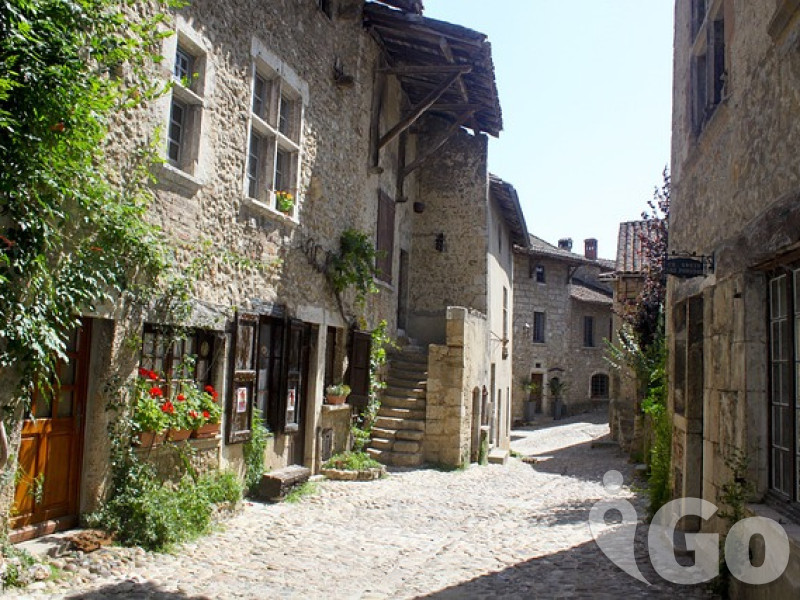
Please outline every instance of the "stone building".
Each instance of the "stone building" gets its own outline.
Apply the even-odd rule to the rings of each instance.
[[[672,176],[673,189],[670,222],[670,252],[714,258],[705,275],[669,279],[667,332],[669,344],[670,407],[674,418],[673,483],[675,496],[694,496],[719,504],[722,486],[734,478],[726,463],[740,450],[748,461],[746,481],[754,485],[757,503],[747,506],[750,513],[779,519],[790,538],[791,557],[784,575],[772,584],[760,586],[735,585],[740,598],[797,598],[800,593],[800,474],[798,324],[798,249],[800,245],[800,76],[800,4],[793,0],[738,2],[731,0],[676,0],[675,17]],[[750,544],[755,564],[760,564],[764,544]],[[722,529],[720,517],[702,523],[703,529]]]
[[[514,281],[514,329],[517,335],[514,356],[513,420],[530,421],[536,412],[549,417],[556,416],[554,379],[566,385],[561,398],[565,408],[558,414],[576,414],[608,402],[610,395],[610,369],[605,357],[605,340],[613,338],[611,286],[600,276],[613,271],[613,261],[598,259],[596,239],[586,239],[584,255],[572,252],[572,239],[562,239],[556,247],[531,235],[529,248],[517,248],[514,254],[516,277]]]
[[[110,403],[119,395],[117,384],[134,378],[138,366],[166,373],[188,355],[197,355],[196,372],[185,375],[187,384],[214,385],[225,407],[221,438],[190,442],[202,466],[242,469],[242,446],[250,437],[254,412],[261,412],[272,434],[265,455],[269,470],[300,464],[315,472],[329,453],[347,445],[351,413],[365,403],[369,392],[369,331],[385,320],[391,337],[417,336],[423,346],[421,374],[442,372],[439,356],[463,365],[464,377],[442,376],[431,388],[431,410],[425,409],[425,386],[414,387],[416,408],[388,407],[381,424],[392,442],[413,442],[403,450],[440,462],[459,464],[474,455],[473,419],[491,428],[493,445],[507,449],[510,375],[511,245],[525,243],[527,233],[515,194],[487,174],[487,134],[497,136],[502,126],[490,48],[484,34],[421,16],[421,2],[402,0],[378,3],[349,0],[273,2],[197,0],[171,14],[156,77],[173,84],[167,94],[132,114],[120,115],[108,144],[111,158],[124,163],[137,146],[151,142],[163,149],[164,162],[155,169],[157,197],[150,213],[188,265],[199,256],[203,265],[194,289],[192,315],[178,322],[155,309],[132,315],[121,307],[106,307],[84,315],[83,326],[71,339],[70,356],[58,399],[25,424],[21,463],[27,475],[17,489],[16,540],[71,526],[102,499],[108,476]],[[379,292],[358,303],[352,291],[336,294],[327,273],[344,237],[351,232],[363,232],[378,251]],[[343,380],[353,387],[348,406],[329,406],[323,403],[325,385]],[[44,474],[43,495],[29,493],[31,483]],[[172,341],[175,325],[187,329],[179,342]],[[480,389],[482,403],[475,404],[473,390]],[[428,364],[427,344],[435,347]]]
[[[622,316],[633,309],[644,284],[645,279],[646,259],[642,249],[643,241],[648,235],[645,221],[622,222],[619,227],[617,253],[614,271],[609,278],[613,286],[613,307],[614,331],[618,332],[623,325]],[[641,410],[642,391],[632,370],[621,365],[622,368],[611,373],[611,399],[609,407],[609,419],[611,438],[618,442],[623,450],[641,454],[641,437],[643,424]]]

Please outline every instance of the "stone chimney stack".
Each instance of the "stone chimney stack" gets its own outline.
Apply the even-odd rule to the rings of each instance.
[[[594,238],[590,238],[585,240],[585,258],[587,259],[596,261],[598,257],[598,240]]]
[[[563,250],[570,251],[572,250],[573,242],[572,238],[563,238],[558,240],[558,247]]]

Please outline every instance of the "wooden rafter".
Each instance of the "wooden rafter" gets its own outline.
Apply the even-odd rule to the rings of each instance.
[[[450,64],[448,65],[400,65],[392,67],[387,67],[381,70],[386,73],[401,76],[405,75],[444,74],[456,73],[461,74],[469,73],[472,69],[472,65],[462,65]]]
[[[442,37],[441,36],[439,44],[441,51],[450,64],[455,64],[456,61],[446,38]],[[459,78],[458,85],[464,102],[469,102],[469,95],[463,79]]]
[[[424,114],[453,84],[460,76],[461,72],[454,72],[447,76],[442,83],[425,97],[411,110],[410,114],[405,117],[388,132],[380,138],[377,149],[381,149],[393,140],[401,133],[406,130]]]

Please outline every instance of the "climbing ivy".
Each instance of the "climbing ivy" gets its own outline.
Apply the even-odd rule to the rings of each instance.
[[[353,229],[348,229],[341,234],[340,241],[340,248],[339,253],[332,256],[329,271],[329,276],[336,292],[341,293],[350,287],[354,287],[357,303],[363,305],[368,294],[377,293],[378,289],[374,281],[378,273],[376,265],[376,260],[378,253],[367,234]]]
[[[386,386],[382,378],[382,370],[388,359],[387,349],[397,347],[396,343],[387,333],[387,323],[384,319],[379,324],[371,333],[370,360],[370,371],[369,375],[370,387],[369,399],[366,407],[356,418],[352,430],[354,442],[354,450],[359,453],[369,443],[372,428],[381,404],[381,395]]]

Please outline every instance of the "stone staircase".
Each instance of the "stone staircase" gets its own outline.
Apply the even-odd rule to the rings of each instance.
[[[423,453],[422,449],[426,419],[427,351],[419,346],[407,346],[390,354],[387,384],[377,418],[372,430],[372,438],[366,452],[383,464],[397,466],[420,466],[423,461]]]

